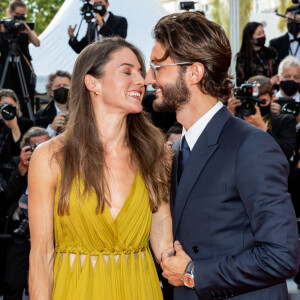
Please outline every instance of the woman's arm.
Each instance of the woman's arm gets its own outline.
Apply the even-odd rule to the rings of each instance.
[[[29,41],[33,43],[36,47],[39,47],[40,45],[40,41],[35,31],[30,29],[28,25],[24,21],[22,22],[25,26],[25,30],[23,30],[27,33]]]
[[[29,281],[30,300],[52,300],[53,279],[54,245],[54,222],[53,218],[54,204],[54,200],[57,181],[57,167],[54,159],[52,159],[51,141],[39,146],[32,155],[29,167],[29,175],[28,179],[29,187],[29,199],[28,203],[29,215],[29,221],[31,241]]]
[[[155,214],[153,212],[151,229],[150,236],[150,241],[153,252],[156,259],[159,264],[161,261],[161,255],[163,251],[169,248],[173,247],[172,221],[169,203],[162,203]]]

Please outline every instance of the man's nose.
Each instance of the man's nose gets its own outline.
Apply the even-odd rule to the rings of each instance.
[[[153,71],[152,73],[151,69],[149,69],[146,75],[145,81],[145,85],[153,85],[155,83],[155,79],[153,75]]]

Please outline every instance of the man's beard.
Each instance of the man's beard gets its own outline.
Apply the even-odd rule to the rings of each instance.
[[[179,75],[175,83],[176,84],[167,84],[164,88],[156,84],[152,86],[157,89],[157,88],[161,89],[162,95],[162,100],[154,100],[153,105],[153,109],[158,112],[177,112],[186,104],[190,103],[190,92],[188,88],[184,79],[184,72],[179,72]]]

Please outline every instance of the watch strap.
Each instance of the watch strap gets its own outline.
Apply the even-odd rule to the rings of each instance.
[[[185,273],[193,274],[194,272],[194,261],[190,261],[187,265],[185,271]]]

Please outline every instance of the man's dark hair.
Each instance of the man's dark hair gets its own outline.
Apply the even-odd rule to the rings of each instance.
[[[51,91],[52,85],[53,82],[56,77],[66,77],[70,79],[71,81],[71,75],[70,73],[66,71],[59,70],[57,71],[56,72],[49,75],[48,78],[46,86],[46,90],[49,96],[49,92]]]
[[[172,134],[182,134],[182,125],[178,123],[175,124],[171,127],[169,129],[166,133],[166,140],[168,140],[168,139],[171,135]]]
[[[176,62],[199,62],[203,64],[205,71],[203,77],[199,83],[199,87],[204,94],[208,94],[221,100],[226,101],[230,95],[233,87],[232,78],[228,72],[231,62],[231,50],[229,41],[222,27],[214,22],[208,20],[201,14],[197,12],[185,12],[181,13],[175,13],[164,17],[160,19],[154,29],[154,38],[164,47],[165,55],[158,61],[163,61],[169,57]],[[180,66],[181,69],[188,68],[185,66]]]

